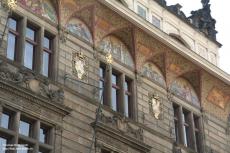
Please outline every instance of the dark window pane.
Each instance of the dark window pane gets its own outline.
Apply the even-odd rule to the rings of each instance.
[[[175,131],[176,141],[178,144],[179,140],[179,131],[178,122],[176,121],[174,121],[175,127]]]
[[[112,106],[111,106],[114,111],[117,111],[117,90],[114,88],[112,88]]]
[[[102,148],[101,153],[111,153],[111,152],[104,149],[103,150]]]
[[[42,72],[43,75],[48,77],[49,71],[49,62],[50,54],[46,52],[43,52],[43,59]]]
[[[33,67],[33,56],[34,46],[31,44],[27,42],[25,45],[24,61],[24,66],[30,69],[34,68]]]
[[[17,31],[17,21],[14,19],[10,18],[8,22],[8,24],[9,28],[15,31]]]
[[[201,148],[200,147],[200,143],[201,145],[200,141],[199,132],[195,132],[196,142],[197,150],[195,150],[199,153],[200,153]]]
[[[26,37],[32,40],[35,40],[35,31],[32,29],[27,27],[26,32]]]
[[[16,38],[16,36],[9,32],[8,36],[7,47],[7,58],[11,60],[14,60],[15,52]]]
[[[24,121],[20,121],[19,132],[21,134],[27,136],[29,136],[30,132],[30,124]]]
[[[115,84],[116,86],[117,82],[117,76],[114,74],[112,74],[112,84]]]
[[[50,49],[50,39],[46,37],[44,37],[44,47],[48,49]]]
[[[6,147],[7,141],[7,140],[1,137],[0,138],[0,153],[5,153],[6,151],[5,152],[7,145]]]
[[[127,95],[125,95],[124,109],[124,113],[126,117],[129,117],[129,96]]]
[[[1,117],[1,127],[8,129],[9,128],[9,124],[10,116],[7,114],[3,113]]]
[[[47,138],[48,134],[47,136],[48,132],[46,129],[42,128],[41,127],[39,132],[40,134],[39,140],[40,138],[40,142],[45,143],[47,143]]]

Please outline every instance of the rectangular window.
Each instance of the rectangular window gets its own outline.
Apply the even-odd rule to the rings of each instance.
[[[179,143],[179,106],[175,105],[173,105],[174,113],[174,122],[175,128],[174,126],[175,131],[176,143]]]
[[[153,15],[152,16],[152,24],[158,28],[160,28],[160,20],[156,17]]]
[[[147,17],[147,7],[146,9],[143,5],[142,7],[139,3],[139,5],[137,5],[137,10],[138,16],[139,14],[142,18],[146,19]]]
[[[19,133],[25,136],[29,136],[27,137],[31,136],[32,126],[28,121],[21,120],[20,122],[19,129]]]
[[[0,153],[6,153],[5,148],[6,150],[7,145],[6,147],[7,141],[8,140],[2,137],[0,137]]]
[[[126,79],[124,85],[125,94],[124,109],[124,115],[127,117],[131,117],[131,81],[128,79]]]
[[[43,42],[44,46],[43,44],[43,58],[42,62],[43,60],[42,65],[42,74],[47,77],[49,76],[49,71],[51,64],[50,60],[51,62],[52,49],[52,39],[50,37],[46,36],[45,35]]]
[[[50,144],[49,143],[50,129],[51,128],[42,124],[39,131],[39,141],[46,144]]]
[[[186,147],[190,147],[190,142],[189,137],[190,139],[190,134],[189,119],[189,113],[185,110],[183,110],[182,118],[183,126],[184,140],[184,144]]]
[[[99,78],[100,76],[99,83],[99,89],[100,87],[99,92],[99,100],[102,100],[100,101],[103,105],[104,101],[104,95],[101,94],[103,94],[103,90],[105,90],[104,87],[104,83],[105,79],[104,81],[105,77],[105,66],[101,64],[99,70]]]
[[[29,27],[27,27],[26,30],[26,41],[25,45],[24,58],[24,66],[32,70],[34,67],[34,62],[35,50],[36,44],[37,46],[36,39],[36,34],[35,30]]]
[[[17,31],[17,24],[18,24],[17,20],[16,20],[13,18],[9,18],[8,22],[8,26],[9,30],[7,44],[7,58],[11,60],[15,60],[16,48],[17,36],[18,38],[19,34]]]
[[[119,96],[118,98],[120,86],[119,88],[118,84],[118,78],[117,74],[114,74],[113,72],[112,76],[111,80],[112,78],[112,104],[111,108],[115,111],[118,111],[117,107]]]
[[[1,127],[8,129],[9,127],[10,119],[10,115],[6,113],[3,112],[1,116]]]

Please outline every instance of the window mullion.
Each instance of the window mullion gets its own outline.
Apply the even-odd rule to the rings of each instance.
[[[118,111],[123,114],[124,114],[125,104],[124,105],[125,101],[125,91],[124,87],[125,81],[125,75],[123,74],[121,74],[118,81],[119,81],[118,84],[118,85],[120,88],[119,92],[118,107]]]
[[[21,113],[20,112],[16,112],[15,115],[14,117],[13,115],[13,122],[10,123],[13,124],[12,127],[13,131],[16,131],[16,134],[12,140],[13,141],[9,143],[14,144],[18,144],[19,142],[18,143],[19,135],[19,131],[20,119]]]
[[[190,138],[191,142],[190,140],[190,146],[194,149],[196,150],[197,148],[196,147],[195,132],[194,117],[192,111],[189,115],[189,119],[190,133]]]
[[[182,118],[183,113],[183,109],[182,106],[179,106],[179,112],[178,116],[179,122],[178,120],[179,129],[183,129],[184,127],[183,128],[184,124],[183,117]],[[179,130],[179,141],[181,144],[185,144],[185,140],[184,139],[185,136],[183,130]]]
[[[42,74],[42,65],[43,61],[41,60],[43,60],[42,55],[43,51],[43,47],[44,31],[44,27],[41,27],[39,31],[37,33],[37,37],[36,35],[37,39],[37,44],[38,44],[36,49],[35,50],[35,57],[34,61],[35,60],[34,62],[35,66],[34,65],[35,70],[38,74]]]
[[[37,120],[34,125],[33,131],[34,129],[33,134],[35,135],[33,135],[36,140],[36,143],[33,149],[34,152],[38,152],[39,150],[39,144],[40,134],[39,136],[40,124],[41,124],[39,120]]]
[[[18,51],[17,49],[15,56],[16,54],[16,61],[17,61],[22,65],[24,65],[24,53],[25,49],[26,35],[27,21],[27,17],[23,17],[23,18],[19,23],[19,34],[20,34],[18,38],[18,44],[17,42]]]
[[[111,81],[112,75],[112,67],[110,65],[106,65],[105,78],[104,83],[105,81],[104,85],[105,85],[103,90],[104,90],[105,101],[104,104],[111,107],[112,105],[112,79]]]

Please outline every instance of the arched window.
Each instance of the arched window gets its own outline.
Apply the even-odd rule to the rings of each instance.
[[[85,24],[85,23],[80,20],[76,18],[71,19],[69,22],[68,21],[66,28],[67,26],[67,28],[72,34],[81,38],[87,41],[92,43],[92,36],[89,29],[88,28]]]
[[[99,49],[106,53],[110,52],[113,56],[113,58],[133,68],[134,67],[134,63],[132,57],[125,44],[119,40],[119,39],[113,36],[106,36],[101,42],[99,46]]]
[[[53,22],[57,23],[57,17],[56,12],[50,0],[18,0],[19,3],[25,7],[30,10],[34,13],[45,17]]]
[[[178,42],[188,48],[191,49],[190,45],[180,36],[175,34],[170,33],[169,36],[170,36]]]
[[[153,81],[156,82],[165,87],[166,85],[165,80],[160,70],[157,66],[150,62],[146,62],[148,63],[145,63],[142,69],[142,75],[143,75]]]
[[[200,106],[198,97],[194,89],[188,81],[182,78],[180,78],[176,79],[172,84],[171,87],[171,91],[176,95],[197,106]]]

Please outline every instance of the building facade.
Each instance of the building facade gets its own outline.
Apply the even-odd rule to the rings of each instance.
[[[222,45],[216,41],[215,21],[210,15],[210,5],[208,0],[202,0],[203,8],[193,12],[189,18],[184,15],[179,4],[168,6],[164,0],[17,0],[17,7],[12,9],[8,0],[2,0],[0,10],[0,153],[90,153],[94,152],[99,153],[230,153],[230,75],[218,68],[219,57],[218,50]]]

